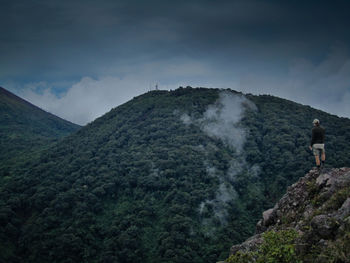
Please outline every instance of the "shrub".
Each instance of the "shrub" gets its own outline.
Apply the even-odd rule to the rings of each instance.
[[[265,232],[263,235],[263,242],[259,249],[259,255],[256,262],[261,263],[293,263],[302,262],[298,258],[295,249],[295,242],[298,237],[298,233],[293,229],[289,229],[291,230],[271,231]]]
[[[228,263],[245,263],[254,262],[254,253],[252,252],[243,252],[239,251],[235,254],[230,256],[226,261]]]
[[[240,251],[235,254],[230,256],[226,261],[229,263],[249,263],[253,262],[260,263],[300,263],[302,262],[299,258],[296,252],[295,247],[295,242],[298,237],[298,233],[293,229],[289,229],[291,230],[271,231],[265,232],[263,235],[263,243],[258,247],[257,251],[253,252],[242,252]]]

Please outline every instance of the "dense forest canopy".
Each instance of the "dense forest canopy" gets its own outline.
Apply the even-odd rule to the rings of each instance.
[[[327,166],[350,166],[350,120],[325,113],[290,101],[267,95],[260,96],[246,95],[230,90],[224,90],[186,87],[171,91],[152,91],[137,97],[107,113],[68,137],[44,150],[38,156],[26,157],[25,168],[8,171],[0,186],[0,261],[14,262],[80,262],[212,262],[227,258],[230,245],[242,241],[253,233],[255,225],[263,210],[272,206],[289,185],[305,174],[314,164],[312,153],[308,149],[313,119],[317,117],[326,129]]]

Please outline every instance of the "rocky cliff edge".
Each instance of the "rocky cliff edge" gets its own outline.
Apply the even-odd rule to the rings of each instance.
[[[225,262],[329,262],[350,262],[350,168],[333,168],[335,169],[312,170],[297,182],[288,188],[286,193],[274,207],[263,212],[262,219],[257,223],[256,234],[241,244],[232,246],[230,256]]]

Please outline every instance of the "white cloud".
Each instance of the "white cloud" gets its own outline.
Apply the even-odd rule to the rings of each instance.
[[[21,91],[20,96],[43,109],[75,123],[83,125],[104,114],[112,108],[125,102],[135,96],[148,90],[145,83],[139,80],[127,78],[122,79],[115,77],[107,77],[99,79],[93,79],[89,77],[83,77],[81,81],[75,84],[65,93],[58,97],[50,86],[44,83],[36,83],[29,85]]]
[[[216,105],[210,105],[204,114],[202,122],[201,127],[209,136],[215,137],[221,139],[225,143],[234,148],[239,152],[240,152],[245,141],[246,131],[241,127],[239,127],[239,123],[244,114],[245,111],[248,107],[252,109],[256,109],[256,106],[250,101],[243,96],[234,94],[227,92],[221,92],[219,100]]]
[[[263,70],[237,72],[233,69],[226,69],[215,67],[210,63],[185,57],[179,57],[168,60],[162,59],[151,62],[145,56],[143,63],[136,64],[131,61],[121,66],[104,70],[104,74],[97,78],[85,77],[75,84],[70,84],[70,88],[64,93],[57,94],[57,87],[63,87],[59,84],[42,82],[29,84],[19,88],[13,83],[4,86],[34,104],[50,112],[70,121],[83,125],[102,115],[111,109],[147,91],[158,82],[160,89],[175,89],[181,86],[186,86],[216,88],[229,88],[253,94],[269,94],[289,99],[301,103],[341,116],[350,117],[350,57],[346,47],[340,45],[333,47],[328,57],[316,64],[306,59],[296,59],[291,63],[288,71],[284,73],[269,73]],[[230,77],[233,73],[236,77]]]
[[[246,136],[246,132],[244,128],[239,126],[239,124],[246,110],[248,109],[257,110],[256,105],[244,96],[231,93],[232,92],[221,92],[218,99],[215,104],[209,105],[202,118],[198,119],[192,119],[186,112],[179,117],[185,125],[194,124],[198,126],[209,136],[219,139],[227,145],[235,149],[238,153],[241,151],[245,141]]]
[[[195,125],[199,127],[209,136],[220,140],[226,145],[236,152],[230,162],[230,167],[224,174],[217,171],[221,170],[216,168],[209,158],[204,163],[208,176],[218,178],[220,182],[215,198],[210,200],[206,200],[201,203],[199,207],[199,213],[202,215],[206,205],[212,206],[214,212],[214,216],[218,218],[222,224],[226,224],[228,214],[227,210],[231,202],[234,202],[238,196],[234,186],[237,176],[243,173],[247,176],[257,176],[259,173],[259,166],[250,167],[245,159],[245,155],[243,151],[243,146],[246,140],[247,132],[239,123],[244,116],[246,110],[257,110],[256,105],[244,96],[225,91],[220,92],[218,100],[214,104],[209,105],[201,118],[194,118],[185,113],[179,116],[182,122],[186,125]],[[207,146],[200,145],[197,149],[205,153],[212,152],[210,144]],[[207,218],[204,222],[208,223]]]
[[[112,108],[126,102],[134,97],[155,88],[156,83],[162,89],[175,89],[181,86],[191,85],[196,86],[204,85],[208,86],[209,82],[207,80],[216,72],[212,72],[209,65],[197,61],[184,58],[180,58],[170,61],[157,61],[150,63],[146,63],[141,66],[125,66],[116,70],[110,69],[108,72],[109,76],[104,76],[96,79],[89,77],[84,77],[78,82],[74,84],[63,94],[58,94],[55,88],[55,84],[51,84],[44,82],[40,82],[28,84],[21,88],[17,87],[11,89],[17,91],[15,93],[39,107],[60,117],[78,124],[84,125],[107,112]],[[197,81],[190,80],[192,77],[201,80]],[[120,75],[124,77],[115,77]]]

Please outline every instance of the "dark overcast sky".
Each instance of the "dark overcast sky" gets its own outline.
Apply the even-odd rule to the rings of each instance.
[[[11,90],[38,105],[63,117],[82,124],[91,120],[132,97],[146,91],[157,82],[161,88],[172,89],[182,85],[228,88],[256,94],[270,94],[287,98],[342,116],[350,117],[350,49],[350,1],[227,1],[223,0],[209,1],[124,0],[118,1],[60,1],[56,0],[34,1],[0,0],[0,85]]]

